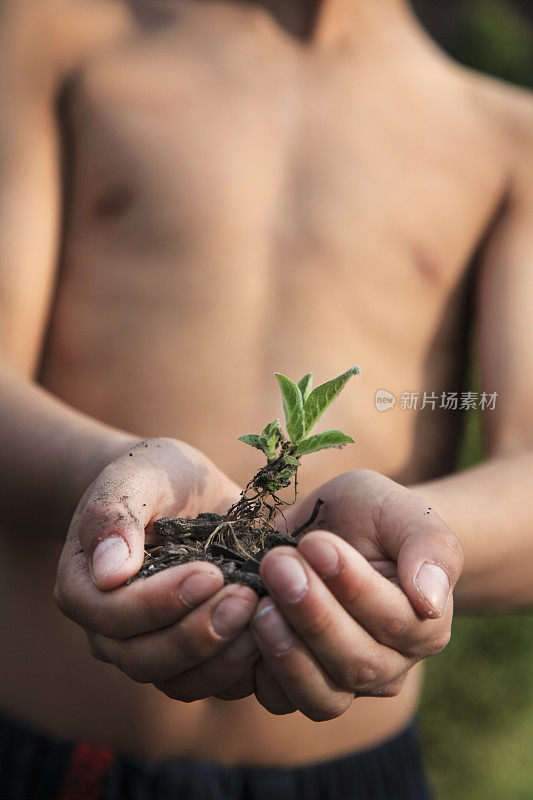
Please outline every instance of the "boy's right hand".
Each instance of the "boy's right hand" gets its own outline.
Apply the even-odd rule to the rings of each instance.
[[[238,495],[239,489],[196,449],[172,439],[154,439],[138,443],[108,465],[85,492],[74,514],[59,563],[54,597],[61,611],[85,629],[92,654],[100,660],[114,664],[135,681],[154,684],[171,698],[190,701],[229,691],[234,698],[253,693],[252,666],[258,655],[253,639],[246,628],[256,608],[257,598],[253,591],[240,585],[225,586],[220,570],[208,562],[193,562],[167,569],[147,579],[140,579],[125,587],[126,580],[136,574],[143,563],[145,536],[150,534],[152,522],[162,516],[195,516],[204,510],[223,514]]]

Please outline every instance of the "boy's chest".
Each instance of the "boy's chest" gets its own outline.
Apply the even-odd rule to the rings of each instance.
[[[70,99],[74,149],[72,229],[76,232],[94,231],[96,242],[127,236],[128,226],[145,233],[148,247],[158,241],[202,252],[221,245],[236,253],[249,248],[294,269],[326,258],[331,268],[353,275],[359,264],[388,262],[392,256],[403,281],[410,267],[415,280],[427,278],[448,288],[458,280],[493,213],[502,184],[495,145],[457,87],[437,70],[434,82],[407,68],[339,55],[315,57],[249,33],[215,40],[207,34],[202,44],[201,28],[191,40],[177,27],[90,64],[76,83]]]

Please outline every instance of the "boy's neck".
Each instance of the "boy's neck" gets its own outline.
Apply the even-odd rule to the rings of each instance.
[[[371,35],[379,27],[409,20],[413,15],[406,0],[243,0],[245,2],[262,6],[271,13],[289,34],[306,43],[326,46],[365,35]]]

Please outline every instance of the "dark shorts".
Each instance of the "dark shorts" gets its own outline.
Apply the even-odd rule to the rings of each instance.
[[[431,797],[421,760],[419,743],[414,726],[410,725],[398,735],[372,748],[333,760],[296,768],[233,768],[200,761],[180,760],[150,761],[117,753],[108,747],[87,742],[69,742],[47,735],[0,713],[0,797],[5,800],[427,800]]]

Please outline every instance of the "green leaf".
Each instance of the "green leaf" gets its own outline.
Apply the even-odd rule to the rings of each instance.
[[[299,460],[294,456],[286,453],[283,459],[283,463],[289,465],[289,466],[298,468],[300,465]]]
[[[282,393],[282,402],[287,431],[290,439],[293,443],[297,443],[304,437],[305,433],[303,402],[302,395],[298,386],[289,378],[279,373],[275,373],[279,385]]]
[[[265,451],[264,441],[260,435],[254,434],[249,434],[238,437],[238,440],[243,442],[253,447],[262,451],[268,456],[266,449]]]
[[[278,475],[278,479],[282,481],[289,481],[292,477],[294,473],[289,469],[283,469]]]
[[[262,430],[261,438],[265,443],[265,450],[269,461],[274,460],[276,456],[276,450],[278,446],[284,439],[283,432],[281,428],[279,419],[276,419],[270,423]]]
[[[315,452],[332,447],[340,447],[349,443],[355,443],[354,439],[338,430],[329,430],[309,437],[300,442],[296,451],[299,456]]]
[[[264,452],[268,455],[269,450],[269,446],[268,441],[263,435],[260,435],[259,438],[261,446]]]
[[[261,435],[267,439],[274,434],[278,433],[280,437],[282,434],[279,417],[275,419],[275,420],[267,424],[263,430]]]
[[[351,376],[360,373],[359,367],[355,366],[336,378],[326,382],[315,388],[309,395],[304,406],[304,424],[306,433],[310,433],[320,418],[332,402],[339,394]]]
[[[301,392],[304,404],[312,389],[313,377],[312,373],[308,373],[298,382],[298,386]]]

